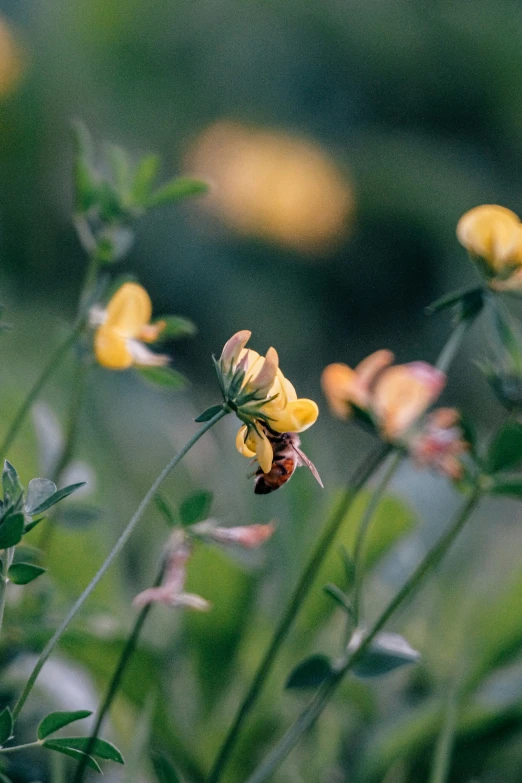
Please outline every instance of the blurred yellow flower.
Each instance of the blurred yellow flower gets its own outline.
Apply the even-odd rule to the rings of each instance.
[[[162,366],[168,363],[170,357],[153,353],[143,344],[156,342],[165,325],[164,321],[153,324],[149,323],[152,313],[152,305],[149,295],[143,287],[135,283],[124,283],[112,297],[105,310],[92,309],[91,319],[98,327],[95,334],[94,343],[96,359],[103,366],[110,369],[124,370],[134,365],[141,366]]]
[[[11,28],[4,19],[0,17],[0,97],[10,94],[17,86],[23,74],[25,65],[23,52],[21,47]]]
[[[216,184],[205,204],[216,212],[239,232],[275,242],[300,252],[309,253],[328,251],[345,238],[354,207],[354,200],[351,187],[325,152],[317,144],[280,132],[248,128],[237,123],[221,121],[211,126],[197,139],[187,164],[192,169]]]
[[[517,215],[509,209],[496,205],[481,205],[470,210],[461,217],[457,225],[457,237],[459,241],[469,252],[483,260],[494,274],[503,273],[509,274],[515,268],[522,265],[522,226]]]
[[[318,406],[313,400],[299,399],[293,386],[284,376],[279,367],[277,351],[270,347],[265,357],[253,350],[245,347],[251,335],[251,331],[243,330],[231,337],[224,347],[217,367],[224,399],[229,406],[244,423],[237,434],[236,443],[239,452],[249,458],[256,457],[263,472],[269,473],[273,460],[273,449],[267,433],[301,432],[313,425],[318,416]]]
[[[402,365],[391,366],[394,358],[390,351],[379,350],[362,361],[355,370],[343,364],[333,364],[326,367],[322,376],[322,387],[331,409],[340,418],[348,418],[356,407],[372,417],[386,439],[392,441],[399,439],[430,406],[437,399],[445,385],[446,375],[429,364],[420,361]]]

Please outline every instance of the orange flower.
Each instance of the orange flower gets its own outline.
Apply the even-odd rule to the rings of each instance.
[[[510,210],[497,205],[482,205],[472,209],[464,214],[460,219],[457,226],[457,237],[459,241],[469,252],[483,260],[493,275],[510,276],[514,270],[522,265],[522,226],[520,220],[516,214]]]

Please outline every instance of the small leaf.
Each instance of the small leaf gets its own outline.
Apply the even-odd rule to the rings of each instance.
[[[185,198],[206,193],[208,190],[208,186],[205,182],[184,177],[180,177],[170,181],[153,193],[145,202],[146,207],[153,207],[176,202]]]
[[[182,502],[180,509],[180,516],[181,522],[185,527],[207,519],[213,499],[213,493],[206,491],[197,491]]]
[[[46,572],[46,569],[35,565],[23,562],[16,563],[11,566],[8,572],[8,578],[14,583],[20,585],[24,585],[29,583],[37,578],[42,574]]]
[[[160,512],[167,523],[169,525],[173,527],[177,526],[179,523],[175,513],[170,504],[165,497],[161,493],[157,493],[154,498],[156,506]]]
[[[495,473],[501,470],[507,470],[515,468],[522,459],[522,425],[517,421],[510,420],[504,425],[494,439],[489,449],[487,459],[487,470],[491,473]]]
[[[145,204],[151,193],[152,187],[159,171],[160,159],[158,155],[150,154],[143,157],[139,162],[136,169],[132,186],[131,193],[133,202],[141,206]]]
[[[13,729],[13,720],[11,712],[9,707],[5,707],[0,713],[0,746],[5,744],[6,741],[9,740],[12,735]]]
[[[32,516],[39,514],[58,503],[58,502],[67,497],[81,487],[85,485],[86,482],[79,482],[65,487],[57,491],[37,507],[30,512]]]
[[[2,475],[2,481],[4,500],[8,500],[12,502],[16,501],[22,490],[22,487],[16,470],[12,464],[7,460],[5,460]]]
[[[405,639],[398,634],[383,632],[377,636],[360,658],[354,665],[352,670],[355,675],[364,678],[368,678],[380,676],[405,665],[416,662],[420,657],[419,652],[413,649]],[[364,633],[358,629],[353,635],[348,648],[348,652],[354,652],[360,645],[364,638]]]
[[[27,524],[25,525],[24,534],[27,533],[35,527],[47,517],[43,516],[33,520]]]
[[[24,525],[25,519],[22,513],[9,515],[0,526],[0,549],[6,549],[14,546],[19,543],[24,533]]]
[[[45,748],[56,751],[80,761],[85,759],[85,764],[101,774],[101,768],[95,759],[78,750],[62,745],[60,740],[47,740],[42,744]]]
[[[340,550],[340,553],[344,568],[346,581],[346,592],[349,592],[352,588],[355,582],[356,570],[355,562],[345,547],[341,545]]]
[[[506,495],[518,498],[522,498],[522,478],[499,478],[489,491],[492,495]]]
[[[154,385],[167,388],[181,389],[187,385],[187,380],[182,374],[169,367],[137,367],[138,371],[143,378]]]
[[[74,175],[75,195],[75,208],[78,213],[85,213],[97,202],[98,196],[98,176],[92,165],[92,141],[88,130],[84,124],[77,120],[73,125],[73,129],[76,148],[76,154]]]
[[[27,512],[32,515],[35,508],[37,508],[49,498],[58,490],[54,482],[44,478],[34,478],[29,483],[26,496],[25,507]]]
[[[68,737],[50,740],[57,746],[64,747],[85,753],[89,747],[89,754],[105,760],[110,760],[124,765],[124,760],[122,755],[118,749],[111,743],[103,739],[97,738],[93,739],[86,736],[84,737]]]
[[[181,778],[171,763],[162,755],[158,753],[153,753],[151,757],[152,762],[158,783],[183,783]]]
[[[132,180],[131,173],[131,168],[129,156],[126,150],[120,146],[115,144],[110,143],[106,145],[107,157],[115,184],[118,191],[122,194],[126,194],[130,190]]]
[[[316,687],[320,685],[333,674],[333,669],[330,660],[325,655],[314,655],[301,662],[292,672],[288,678],[285,687],[286,689]]]
[[[37,736],[40,741],[60,729],[76,721],[89,717],[93,712],[86,710],[78,711],[59,711],[48,714],[40,723],[37,730]]]
[[[336,585],[330,583],[324,586],[324,591],[344,609],[347,613],[351,615],[353,610],[346,596]]]
[[[214,405],[207,409],[194,420],[199,423],[208,421],[212,418],[218,413],[223,410],[223,405]]]
[[[180,316],[168,315],[159,317],[156,321],[164,322],[165,325],[160,334],[159,340],[168,339],[177,339],[185,337],[191,337],[197,334],[198,329],[194,323],[190,320]]]
[[[461,303],[463,299],[480,296],[482,299],[483,295],[483,290],[481,286],[474,286],[470,287],[466,287],[461,289],[444,295],[428,306],[425,311],[429,314],[432,314],[439,311]]]

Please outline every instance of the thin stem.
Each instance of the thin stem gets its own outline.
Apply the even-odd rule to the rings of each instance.
[[[442,726],[437,742],[430,779],[430,783],[446,783],[450,767],[451,759],[460,704],[460,691],[455,682],[448,692]]]
[[[436,367],[443,372],[447,373],[460,347],[463,338],[468,329],[471,325],[473,319],[467,318],[458,323],[453,330],[441,351],[436,362]]]
[[[208,778],[208,783],[217,783],[235,746],[244,722],[254,706],[267,679],[281,647],[286,638],[302,604],[312,586],[318,571],[359,491],[388,454],[391,447],[387,447],[371,454],[369,459],[363,463],[356,476],[352,479],[326,525],[308,561],[286,609],[275,630],[268,648],[258,667],[253,680],[239,707],[232,724],[225,738]]]
[[[170,473],[184,457],[201,437],[229,412],[227,408],[222,408],[218,413],[202,426],[176,455],[172,459],[161,472],[151,486],[100,568],[68,613],[41,653],[35,666],[13,710],[13,718],[16,720],[30,693],[41,670],[63,634],[78,611],[95,588],[124,546],[146,510],[150,502],[164,481]]]
[[[355,570],[353,602],[352,601],[353,616],[352,621],[355,627],[359,624],[362,585],[364,576],[363,557],[363,552],[370,524],[382,498],[389,484],[399,467],[404,456],[400,450],[389,455],[386,469],[374,490],[366,507],[358,529],[353,555]]]
[[[141,610],[137,616],[130,634],[123,649],[96,718],[84,756],[80,759],[72,783],[82,783],[87,765],[87,759],[94,747],[96,739],[99,735],[103,722],[117,693],[127,666],[135,650],[141,631],[152,608],[152,604],[147,604]],[[161,563],[152,587],[156,587],[161,584],[165,570],[164,557]]]
[[[465,524],[478,503],[483,491],[480,486],[476,486],[448,529],[430,550],[407,581],[391,601],[376,621],[358,648],[338,664],[336,673],[323,684],[305,709],[298,718],[245,783],[262,783],[277,769],[303,735],[314,723],[320,715],[345,675],[361,658],[376,636],[395,612],[414,592],[429,571],[439,564]]]
[[[41,746],[42,743],[39,741],[34,741],[34,742],[22,744],[23,745],[14,746],[5,748],[3,747],[0,748],[0,753],[3,754],[14,752],[24,749]]]
[[[75,343],[86,325],[82,319],[65,340],[61,344],[54,353],[28,394],[18,411],[0,447],[0,456],[5,457],[14,440],[15,440],[24,421],[33,404],[39,396],[43,388],[58,367],[62,362],[68,352]]]
[[[4,554],[2,560],[2,573],[0,577],[0,632],[2,627],[6,601],[7,591],[7,586],[9,581],[8,576],[8,571],[14,555],[14,548],[9,548],[4,550]]]

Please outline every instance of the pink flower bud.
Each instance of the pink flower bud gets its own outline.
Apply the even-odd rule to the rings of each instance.
[[[259,547],[274,534],[275,527],[273,523],[267,524],[257,524],[246,526],[240,526],[227,528],[223,527],[214,527],[208,530],[208,537],[222,544],[234,544],[250,549]]]

